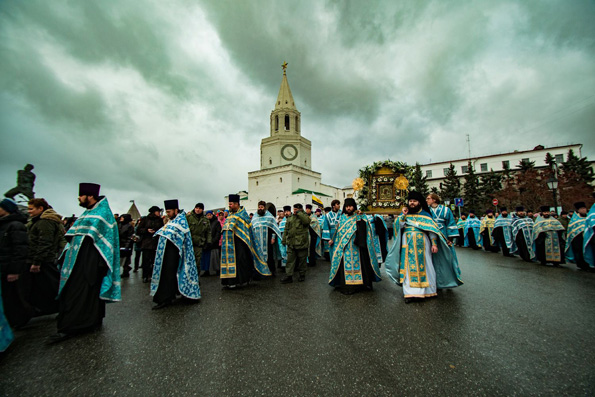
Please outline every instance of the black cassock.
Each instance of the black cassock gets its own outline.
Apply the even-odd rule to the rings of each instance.
[[[491,242],[488,230],[487,229],[482,232],[484,250],[488,252],[492,252],[496,253],[499,252],[499,247],[496,245],[492,245]]]
[[[503,228],[501,227],[497,227],[499,228],[494,228],[492,234],[496,242],[502,250],[504,256],[512,256],[506,244],[506,242],[504,236]]]
[[[383,221],[377,217],[374,217],[375,230],[377,235],[378,235],[381,252],[382,260],[383,264],[387,255],[387,243],[388,243],[386,239],[387,235],[387,230],[384,225]]]
[[[277,260],[275,259],[276,239],[274,244],[270,243],[274,235],[277,240],[278,237],[274,231],[270,228],[268,228],[267,239],[267,264],[272,275],[274,275],[276,271],[276,264]]]
[[[357,223],[357,227],[355,235],[355,244],[359,249],[361,270],[362,272],[363,285],[345,285],[344,266],[344,258],[341,259],[341,263],[334,279],[333,285],[336,289],[345,294],[352,294],[364,290],[372,290],[375,277],[371,263],[371,259],[367,247],[367,223],[363,220],[359,220]],[[337,255],[341,255],[343,253],[336,253]],[[374,260],[378,260],[375,257]]]
[[[167,240],[163,260],[158,289],[153,297],[153,301],[158,304],[175,300],[177,293],[179,295],[177,275],[180,259],[179,251],[175,244],[174,244],[169,240]]]
[[[105,300],[100,299],[101,284],[108,271],[108,266],[94,245],[91,237],[85,237],[79,251],[71,273],[59,297],[59,314],[57,318],[58,332],[69,334],[90,331],[97,327],[101,326],[105,313]]]
[[[565,242],[563,239],[564,230],[561,230],[557,232],[560,248],[560,261],[555,261],[547,260],[546,257],[545,247],[546,233],[540,233],[535,242],[535,246],[536,256],[537,260],[539,260],[541,264],[552,263],[557,264],[561,263],[561,264],[565,263]]]
[[[232,278],[222,278],[221,281],[222,285],[241,285],[250,281],[254,268],[252,255],[249,247],[238,237],[234,234],[234,239],[236,266],[236,277]]]
[[[457,240],[457,246],[462,247],[464,246],[464,239],[465,241],[464,234],[464,229],[462,228],[458,228],[459,236]]]
[[[590,265],[585,261],[584,257],[583,246],[583,241],[584,233],[581,233],[575,237],[571,242],[571,247],[572,247],[577,267],[583,270],[590,270]]]
[[[530,254],[528,249],[526,243],[523,233],[523,230],[519,230],[516,236],[515,240],[518,250],[517,252],[524,261],[528,262],[532,262],[534,261],[530,258]]]
[[[482,248],[478,246],[476,241],[475,238],[475,234],[472,228],[467,231],[467,236],[469,247],[470,247],[474,250],[478,250]]]

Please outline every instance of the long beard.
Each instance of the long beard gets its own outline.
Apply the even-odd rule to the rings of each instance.
[[[501,214],[503,218],[507,218],[508,217],[508,213],[505,214],[503,213]]]
[[[543,218],[545,218],[546,219],[550,217],[549,213],[548,215],[545,215],[544,213]]]
[[[423,205],[419,204],[415,206],[410,205],[408,206],[409,210],[409,213],[413,213],[412,214],[420,212],[422,208],[422,206]]]
[[[257,213],[259,216],[263,216],[265,215],[265,211],[267,211],[263,209],[261,210],[259,209],[258,208]]]
[[[354,211],[353,209],[347,210],[349,209],[345,209],[344,212],[346,214],[349,216],[353,215]]]

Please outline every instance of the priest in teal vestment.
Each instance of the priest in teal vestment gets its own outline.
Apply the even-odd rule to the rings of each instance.
[[[372,289],[372,283],[381,280],[375,247],[373,229],[366,215],[356,214],[357,205],[354,199],[346,198],[343,210],[336,225],[336,229],[329,241],[333,253],[329,278],[329,284],[344,294],[352,294],[359,291]]]
[[[587,229],[587,208],[585,202],[578,202],[574,204],[576,210],[569,223],[567,231],[566,248],[565,256],[568,261],[572,263],[576,263],[577,267],[582,270],[591,270],[595,268],[594,251],[585,245],[586,240],[585,237]]]
[[[52,342],[63,340],[73,335],[95,330],[101,327],[105,312],[105,302],[121,301],[119,242],[118,228],[106,197],[99,196],[100,186],[92,183],[81,183],[79,189],[79,205],[86,209],[67,232],[65,236],[68,242],[63,253],[64,259],[60,272],[61,276],[58,295],[59,304],[58,325],[58,333],[50,337]]]
[[[254,248],[254,239],[250,216],[243,207],[240,207],[240,199],[238,194],[229,194],[229,216],[227,217],[222,229],[222,237],[220,278],[223,286],[229,289],[247,285],[251,279],[255,271],[264,276],[271,276],[272,274],[265,260]]]
[[[583,247],[583,251],[585,259],[589,263],[591,272],[595,266],[595,207],[595,203],[591,208],[587,216],[586,225],[584,235]]]
[[[405,302],[408,303],[417,298],[425,298],[437,296],[437,289],[446,288],[453,288],[463,284],[460,278],[460,272],[452,256],[448,241],[432,218],[423,195],[418,192],[413,191],[409,193],[408,200],[407,214],[399,216],[395,221],[395,239],[385,262],[386,270],[390,279],[403,288]]]
[[[555,266],[565,263],[565,259],[564,255],[565,249],[565,243],[564,238],[565,230],[562,224],[555,218],[550,215],[550,206],[542,206],[540,210],[540,214],[535,221],[533,229],[533,238],[535,245],[536,256],[542,265],[546,265],[547,263],[551,263]]]

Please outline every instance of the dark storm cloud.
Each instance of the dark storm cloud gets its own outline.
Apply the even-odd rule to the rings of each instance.
[[[223,206],[222,196],[247,187],[246,173],[259,168],[259,140],[269,135],[269,116],[278,93],[283,60],[289,62],[288,79],[302,119],[302,134],[313,142],[313,168],[323,173],[323,183],[347,186],[362,166],[384,158],[424,163],[466,157],[466,134],[470,136],[473,155],[577,142],[584,144],[583,155],[595,156],[595,26],[593,1],[379,1],[179,1],[166,2],[10,1],[0,2],[0,127],[3,144],[0,179],[3,188],[13,184],[15,171],[29,161],[35,163],[39,178],[39,191],[56,201],[73,202],[66,212],[76,211],[76,183],[83,180],[102,182],[119,212],[126,210],[133,197],[143,212],[151,205],[176,195],[189,207],[199,198],[209,206]]]

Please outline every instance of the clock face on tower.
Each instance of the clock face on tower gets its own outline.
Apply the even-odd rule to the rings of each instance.
[[[297,158],[298,154],[298,150],[296,146],[292,144],[285,144],[281,149],[281,155],[284,159],[288,161],[292,161]]]

